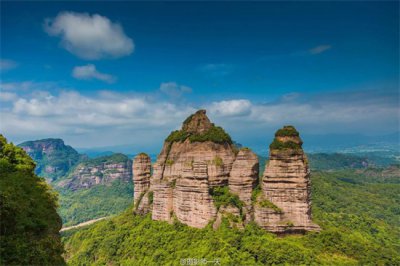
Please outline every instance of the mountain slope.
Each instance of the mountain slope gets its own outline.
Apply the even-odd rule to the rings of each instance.
[[[58,139],[51,138],[39,140],[24,142],[18,145],[20,147],[24,149],[32,159],[36,162],[36,166],[35,173],[40,176],[46,178],[50,182],[54,181],[63,176],[67,174],[69,170],[75,166],[80,160],[85,158],[85,156],[81,155],[74,149],[71,146],[65,145],[63,139]]]
[[[86,160],[80,163],[66,176],[61,178],[52,184],[60,195],[60,206],[58,210],[63,220],[63,226],[73,225],[90,220],[119,213],[126,209],[132,201],[133,195],[132,172],[132,161],[126,156],[122,154],[112,154],[114,155],[100,157]]]

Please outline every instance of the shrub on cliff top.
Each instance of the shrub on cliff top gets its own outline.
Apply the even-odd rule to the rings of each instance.
[[[275,134],[275,137],[281,136],[282,137],[286,136],[297,137],[299,136],[299,132],[296,130],[294,126],[288,125],[289,126],[284,126],[283,128],[278,130]]]
[[[270,145],[270,149],[273,150],[278,150],[291,149],[298,150],[296,149],[301,149],[301,145],[297,143],[290,141],[282,142],[276,139],[274,139],[272,143]]]
[[[214,126],[204,133],[200,134],[195,134],[180,130],[173,131],[165,140],[165,141],[170,142],[182,142],[188,139],[192,142],[202,142],[209,141],[217,143],[227,143],[231,144],[233,142],[232,141],[229,135],[225,132],[223,128],[216,126]]]

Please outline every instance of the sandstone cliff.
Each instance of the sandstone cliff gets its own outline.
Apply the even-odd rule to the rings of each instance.
[[[255,219],[258,224],[268,230],[276,233],[293,232],[301,232],[320,229],[311,221],[310,174],[307,158],[302,149],[302,142],[296,129],[291,126],[286,126],[277,131],[274,139],[270,146],[270,151],[269,160],[264,173],[262,181],[262,191],[255,205]]]
[[[121,180],[125,182],[130,182],[132,177],[132,161],[128,159],[128,157],[122,154],[115,154],[87,160],[77,165],[73,171],[64,179],[59,181],[55,186],[66,188],[73,190],[84,188],[89,188],[100,184],[107,185],[116,180]]]
[[[212,222],[215,229],[225,220],[233,227],[241,228],[247,223],[254,220],[261,226],[273,232],[300,232],[319,229],[310,221],[309,180],[309,174],[305,156],[301,148],[301,141],[299,137],[283,136],[278,135],[276,141],[284,143],[295,143],[300,149],[271,150],[271,158],[261,190],[259,182],[259,166],[258,157],[248,148],[238,149],[233,143],[229,135],[221,128],[214,125],[208,118],[205,110],[200,110],[186,119],[183,124],[181,130],[174,131],[166,139],[162,149],[153,167],[153,172],[150,178],[151,168],[150,159],[147,155],[141,154],[136,157],[133,165],[135,192],[134,199],[136,213],[146,213],[151,211],[153,219],[171,222],[176,220],[193,227],[202,228]],[[285,185],[290,181],[294,185]]]
[[[152,197],[149,191],[150,184],[151,166],[151,160],[149,156],[143,153],[141,153],[135,157],[133,164],[133,172],[134,194],[134,198],[135,210],[137,213],[144,214],[148,213],[150,210],[150,206],[152,199],[148,197]]]

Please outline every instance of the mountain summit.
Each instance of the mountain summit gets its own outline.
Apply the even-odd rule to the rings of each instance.
[[[172,222],[176,220],[193,227],[202,228],[211,222],[216,229],[222,222],[227,222],[233,227],[241,228],[253,220],[266,230],[277,233],[301,233],[312,230],[318,231],[319,227],[311,222],[311,214],[309,171],[306,157],[301,147],[302,142],[296,129],[291,125],[277,131],[275,139],[271,145],[271,158],[266,168],[263,179],[259,181],[259,166],[258,157],[248,148],[237,149],[228,134],[220,127],[214,125],[207,116],[205,110],[199,110],[184,121],[181,130],[173,131],[166,139],[163,147],[152,170],[150,157],[143,152],[134,158],[133,169],[135,214],[152,213],[152,219]]]

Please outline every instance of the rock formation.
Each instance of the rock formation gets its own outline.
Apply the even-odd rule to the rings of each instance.
[[[212,222],[215,229],[226,219],[231,226],[241,228],[247,223],[254,220],[262,227],[273,232],[300,232],[319,229],[310,221],[309,180],[309,172],[306,163],[306,158],[301,148],[301,141],[299,137],[285,136],[277,136],[276,140],[285,143],[295,143],[300,149],[271,150],[271,157],[261,189],[259,182],[259,166],[258,157],[248,148],[237,149],[228,134],[221,128],[214,125],[208,118],[205,110],[199,110],[184,121],[181,129],[173,132],[167,137],[160,153],[153,167],[153,173],[150,178],[150,158],[142,153],[135,158],[133,167],[135,192],[135,213],[146,213],[151,210],[152,219],[172,222],[176,220],[193,227],[202,228]]]
[[[246,148],[242,148],[237,155],[236,159],[231,170],[229,180],[229,189],[232,193],[237,194],[244,203],[245,204],[246,220],[250,221],[251,217],[252,207],[252,193],[258,182],[259,174],[259,164],[257,155],[253,153],[250,149]]]
[[[319,227],[313,223],[311,219],[310,180],[310,173],[307,158],[302,149],[302,142],[296,129],[291,126],[286,126],[276,132],[275,137],[270,146],[270,152],[268,164],[266,166],[262,181],[262,192],[255,205],[255,220],[259,225],[272,232],[280,233],[289,232],[301,232],[313,230],[319,230]]]
[[[149,156],[143,153],[141,153],[135,157],[133,163],[133,170],[134,194],[135,212],[143,214],[150,212],[149,206],[151,201],[149,192],[150,183],[151,167],[151,160]]]
[[[132,161],[126,156],[122,154],[115,154],[87,160],[77,165],[73,171],[64,179],[53,185],[66,188],[73,190],[84,188],[89,188],[101,184],[106,185],[118,180],[129,183],[132,177]]]

